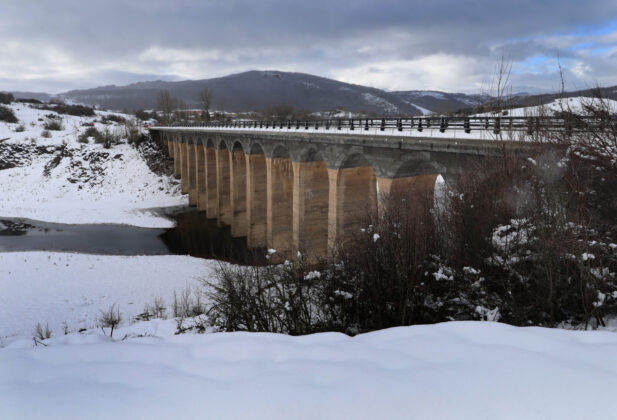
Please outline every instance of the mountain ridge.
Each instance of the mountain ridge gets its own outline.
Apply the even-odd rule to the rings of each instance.
[[[190,108],[200,108],[199,92],[205,88],[211,90],[213,98],[212,109],[234,112],[259,111],[271,106],[286,104],[298,109],[313,112],[335,112],[341,110],[375,116],[415,116],[431,114],[451,114],[466,110],[490,107],[495,99],[487,94],[454,93],[432,90],[388,91],[372,87],[338,81],[320,76],[296,72],[285,72],[274,70],[252,70],[225,76],[206,79],[173,81],[158,80],[137,82],[122,86],[110,85],[87,89],[72,90],[58,95],[72,102],[109,109],[121,110],[156,109],[156,98],[161,90],[168,90],[172,96],[179,98]],[[505,102],[508,107],[540,105],[551,101],[558,96],[594,96],[598,91],[607,98],[617,99],[617,86],[583,90],[561,93],[545,93],[535,94],[523,92],[509,96]],[[45,100],[53,96],[38,92],[14,92],[17,98],[32,97]]]

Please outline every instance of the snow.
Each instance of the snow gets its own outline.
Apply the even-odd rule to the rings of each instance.
[[[507,109],[508,116],[517,117],[521,117],[545,115],[552,115],[557,112],[565,111],[569,111],[580,114],[585,114],[585,107],[590,106],[603,108],[601,102],[596,98],[584,97],[580,97],[562,98],[558,98],[547,104],[539,106],[523,107],[511,109]],[[608,107],[609,112],[613,113],[617,112],[617,101],[609,99],[602,100]],[[475,115],[478,116],[490,116],[495,114],[490,112]]]
[[[361,95],[367,103],[378,106],[384,110],[385,112],[390,113],[397,112],[398,108],[393,104],[385,99],[370,93],[366,92]]]
[[[22,217],[50,222],[71,223],[112,223],[129,224],[142,227],[172,227],[174,222],[154,212],[152,208],[187,205],[187,198],[180,193],[177,181],[153,173],[135,148],[125,143],[105,149],[99,144],[81,144],[77,142],[78,135],[86,129],[82,124],[93,121],[93,117],[62,116],[65,130],[59,131],[50,131],[52,137],[48,139],[40,136],[43,129],[39,120],[55,112],[31,108],[25,104],[10,105],[21,122],[17,124],[0,123],[0,139],[9,138],[5,143],[0,143],[0,152],[3,145],[42,146],[57,147],[65,143],[71,156],[63,157],[57,167],[53,168],[47,177],[44,173],[45,167],[58,153],[34,156],[31,165],[12,168],[0,171],[0,217]],[[25,129],[22,133],[13,131],[21,123]],[[97,122],[94,126],[100,130],[109,127]],[[91,177],[83,182],[78,178],[85,173]],[[93,162],[92,154],[100,156],[100,162]],[[109,113],[97,111],[97,118]],[[121,130],[114,123],[111,130]]]
[[[438,99],[445,99],[445,97],[442,93],[434,91],[422,91],[421,94],[421,96],[427,96],[432,97]]]
[[[65,322],[73,332],[81,328],[94,328],[101,310],[107,309],[111,304],[116,304],[128,319],[143,312],[144,305],[159,297],[169,304],[176,289],[179,293],[187,288],[194,289],[198,284],[199,278],[208,277],[215,262],[186,256],[109,256],[45,252],[18,252],[14,253],[0,253],[0,341],[0,346],[21,336],[29,336],[37,323],[48,323],[52,330],[59,333]]]
[[[63,419],[67,418],[160,419],[183,418],[250,419],[397,419],[406,418],[433,419],[590,419],[611,418],[617,410],[614,392],[617,387],[617,337],[614,333],[555,330],[540,328],[518,328],[491,322],[455,322],[433,325],[396,328],[350,337],[333,332],[299,337],[250,333],[215,333],[174,335],[175,321],[154,320],[122,328],[115,333],[113,340],[98,331],[55,337],[46,341],[47,347],[32,345],[32,341],[19,342],[0,350],[0,419]]]
[[[422,115],[429,115],[433,113],[432,111],[426,108],[420,106],[414,103],[408,102],[408,103],[416,108],[422,112]]]

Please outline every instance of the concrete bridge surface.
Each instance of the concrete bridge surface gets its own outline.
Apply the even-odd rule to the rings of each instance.
[[[162,143],[174,161],[174,175],[181,179],[182,192],[189,195],[189,204],[205,212],[207,218],[217,219],[220,226],[230,225],[233,237],[247,237],[248,246],[274,248],[279,256],[292,257],[299,251],[308,250],[314,258],[326,256],[332,245],[360,228],[368,212],[376,210],[381,199],[398,188],[410,195],[432,193],[438,174],[447,181],[472,168],[478,159],[499,153],[505,143],[471,136],[411,136],[383,133],[361,133],[289,130],[230,129],[211,127],[152,127],[150,131],[154,139]],[[508,141],[508,147],[529,147],[523,142]]]

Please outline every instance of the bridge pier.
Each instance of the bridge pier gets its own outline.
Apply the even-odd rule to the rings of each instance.
[[[189,184],[189,206],[197,206],[198,199],[197,184],[196,177],[197,179],[196,154],[196,145],[189,143],[187,145],[187,164]]]
[[[327,256],[328,246],[329,186],[328,171],[324,162],[320,161],[312,162],[293,162],[293,177],[294,181],[293,190],[293,255],[300,251],[311,264]]]
[[[246,167],[246,159],[243,150],[239,149],[229,153],[230,175],[230,205],[232,217],[231,228],[231,233],[232,237],[243,237],[247,236],[247,190]]]
[[[209,219],[214,219],[218,218],[218,186],[217,163],[217,156],[215,148],[205,146],[205,170],[204,175],[205,179],[206,209],[206,217]]]
[[[230,198],[230,159],[228,149],[217,148],[216,151],[217,192],[217,209],[218,225],[219,227],[232,225],[232,219]]]
[[[168,156],[172,158],[174,157],[174,148],[175,144],[168,135],[165,135],[165,139],[168,153]]]
[[[173,151],[174,159],[174,176],[176,179],[180,179],[181,175],[181,143],[176,139],[174,139],[173,144],[174,153]]]
[[[265,156],[262,154],[250,154],[246,155],[247,203],[247,245],[250,247],[267,247],[267,169]]]
[[[376,209],[377,205],[376,184],[375,174],[370,166],[335,169],[328,169],[329,185],[329,218],[328,241],[329,249],[332,250],[337,243],[345,242],[361,229],[366,228],[365,224]]]
[[[267,208],[267,246],[272,249],[276,250],[279,256],[286,256],[290,255],[292,248],[293,195],[293,170],[290,158],[266,158],[267,178],[267,194],[266,198]]]
[[[180,168],[181,190],[182,194],[189,194],[189,185],[188,162],[188,144],[185,142],[180,142],[180,159],[181,161]]]
[[[206,171],[205,158],[206,148],[199,143],[198,142],[195,146],[196,166],[196,178],[197,200],[197,207],[199,211],[206,211],[207,207],[206,182],[206,176],[205,178]]]

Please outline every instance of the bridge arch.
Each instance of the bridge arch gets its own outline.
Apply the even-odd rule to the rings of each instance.
[[[217,148],[220,149],[224,149],[228,150],[229,148],[226,140],[222,139],[219,139],[221,140],[218,140]]]
[[[381,199],[399,200],[407,202],[409,206],[422,201],[432,207],[435,197],[435,185],[438,177],[445,172],[445,168],[434,160],[428,159],[421,157],[419,158],[411,155],[406,159],[399,163],[395,170],[393,178],[378,178],[378,186]]]

